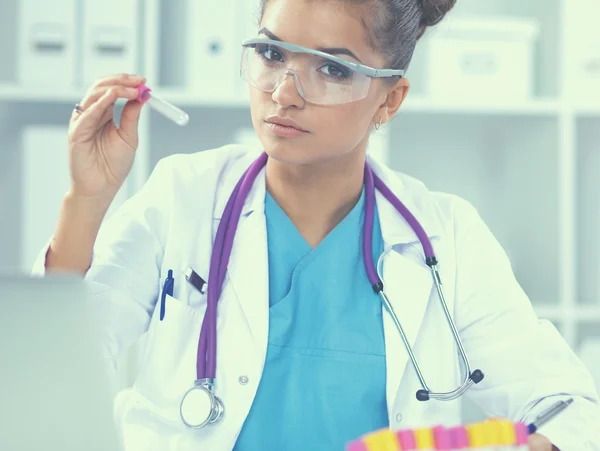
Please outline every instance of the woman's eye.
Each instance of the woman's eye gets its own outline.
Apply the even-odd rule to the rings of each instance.
[[[282,61],[283,58],[281,53],[276,48],[269,46],[257,46],[256,51],[262,58],[268,61]]]
[[[336,78],[342,79],[347,78],[350,74],[348,70],[338,65],[329,63],[321,67],[321,71],[325,73],[325,75]]]

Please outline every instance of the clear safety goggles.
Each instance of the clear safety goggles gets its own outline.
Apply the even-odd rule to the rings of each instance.
[[[308,102],[321,105],[330,105],[350,103],[365,98],[368,92],[372,78],[402,77],[405,70],[379,69],[367,66],[316,50],[285,42],[268,39],[251,39],[243,43],[240,72],[241,77],[252,86],[264,92],[274,92],[288,75],[292,76],[298,93]]]

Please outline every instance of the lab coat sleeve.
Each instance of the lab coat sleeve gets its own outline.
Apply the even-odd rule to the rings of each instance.
[[[538,319],[527,296],[516,280],[506,253],[471,204],[459,198],[455,210],[455,236],[457,265],[455,315],[458,329],[473,368],[480,368],[485,375],[485,379],[466,393],[489,416],[507,417],[515,421],[530,422],[550,405],[560,399],[574,398],[574,403],[538,431],[562,451],[600,450],[600,410],[598,396],[589,372],[550,322]]]
[[[129,199],[108,219],[103,223],[94,246],[91,266],[84,278],[92,294],[92,307],[101,332],[106,357],[112,358],[114,365],[121,353],[147,330],[154,307],[158,297],[160,270],[169,222],[172,185],[170,178],[169,158],[158,163],[145,185]],[[39,255],[32,270],[32,275],[44,276],[46,256],[48,249],[47,245]]]

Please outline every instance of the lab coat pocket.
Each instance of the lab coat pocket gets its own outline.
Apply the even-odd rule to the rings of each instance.
[[[159,299],[148,330],[147,342],[140,372],[135,385],[136,390],[162,412],[165,418],[175,420],[179,415],[179,403],[186,390],[193,386],[195,379],[198,340],[206,305],[194,308],[167,294],[164,305],[164,315],[161,321],[160,316],[161,303]]]

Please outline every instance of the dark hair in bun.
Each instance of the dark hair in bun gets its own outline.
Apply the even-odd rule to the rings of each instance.
[[[422,37],[427,28],[438,24],[454,6],[457,0],[337,0],[346,5],[360,7],[363,20],[372,48],[384,55],[387,61],[386,68],[407,70],[413,55],[417,40]],[[260,23],[269,0],[261,0]],[[395,82],[396,78],[386,78],[391,82]]]
[[[456,0],[419,0],[422,13],[420,23],[420,33],[418,37],[422,35],[426,28],[433,26],[440,22],[450,10],[454,7]]]

